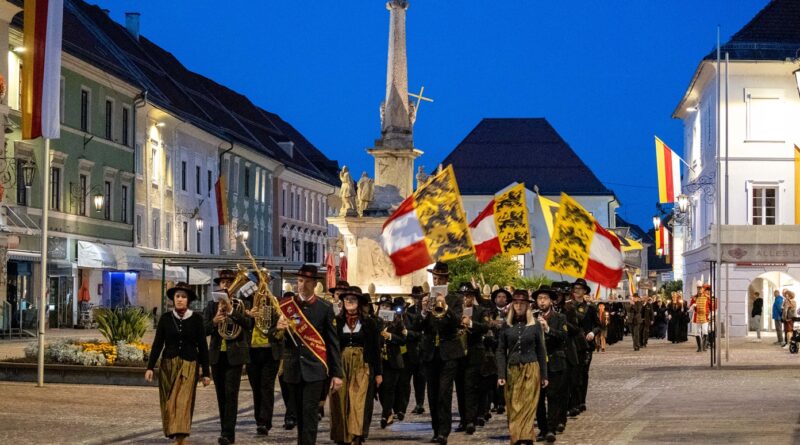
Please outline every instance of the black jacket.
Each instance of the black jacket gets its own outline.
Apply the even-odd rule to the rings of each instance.
[[[471,316],[472,326],[467,331],[467,356],[469,365],[479,366],[483,363],[485,356],[485,347],[483,339],[484,335],[488,332],[489,326],[485,309],[476,304],[472,306],[472,318]]]
[[[361,320],[361,328],[360,333],[353,334],[344,332],[344,328],[346,321],[344,312],[341,312],[336,318],[336,330],[342,352],[348,346],[362,347],[364,351],[364,362],[370,366],[372,376],[382,375],[382,365],[380,355],[380,335],[378,327],[373,319],[366,317]]]
[[[459,295],[449,294],[445,297],[448,308],[444,317],[439,318],[434,317],[431,313],[427,313],[424,317],[422,324],[423,339],[421,349],[421,358],[422,362],[429,362],[433,360],[437,351],[435,343],[437,335],[439,338],[439,346],[438,351],[439,355],[442,360],[452,360],[459,359],[465,356],[466,352],[462,343],[458,336],[458,331],[461,321],[463,301]]]
[[[187,361],[197,361],[205,377],[210,377],[208,350],[204,331],[203,318],[197,311],[183,320],[179,320],[173,313],[173,310],[165,313],[160,317],[149,357],[147,369],[153,370],[159,357],[172,358],[178,356]]]
[[[566,317],[559,313],[553,311],[547,321],[550,330],[545,333],[545,341],[548,359],[548,372],[560,372],[565,370],[567,366],[567,349],[568,329]]]
[[[638,301],[635,303],[629,303],[626,308],[627,314],[627,323],[633,326],[637,326],[641,325],[642,321],[642,303]]]
[[[578,321],[585,335],[588,335],[591,331],[596,339],[601,329],[598,318],[596,306],[585,300],[575,305]],[[590,351],[594,351],[594,339],[587,343]]]
[[[381,356],[384,363],[381,365],[385,368],[398,369],[404,369],[404,364],[403,355],[401,351],[401,347],[406,345],[406,337],[403,333],[403,325],[398,321],[390,323],[381,322],[378,328],[381,333],[385,328],[391,337],[387,340],[381,335],[379,335],[381,351]]]
[[[250,330],[252,327],[253,319],[242,313],[240,314],[234,313],[229,316],[233,322],[243,327],[240,335],[234,339],[226,340],[226,352],[228,364],[234,366],[241,365],[249,363],[249,346]],[[219,358],[221,350],[222,338],[219,334],[217,326],[213,326],[213,319],[217,313],[218,303],[214,301],[210,301],[206,307],[203,315],[205,328],[205,334],[210,336],[209,351],[209,360],[211,365],[215,365],[219,362]]]
[[[335,324],[332,304],[317,297],[313,304],[301,306],[303,313],[310,323],[319,333],[326,346],[327,370],[325,366],[303,343],[299,338],[295,338],[297,345],[292,341],[293,336],[288,331],[284,336],[284,351],[283,355],[284,365],[283,377],[285,382],[293,384],[297,383],[322,381],[329,377],[343,377],[341,365],[341,358],[339,342]],[[295,321],[289,320],[290,324]]]
[[[547,354],[542,330],[538,322],[529,326],[524,322],[519,322],[502,330],[499,339],[498,349],[496,353],[498,379],[506,379],[508,366],[520,364],[525,364],[538,361],[541,379],[546,379],[548,375],[547,360]]]
[[[420,347],[422,339],[422,317],[415,312],[415,306],[408,309],[403,315],[403,320],[406,331],[406,351],[403,355],[403,359],[406,366],[411,365],[415,365],[420,363]]]
[[[752,309],[751,313],[751,317],[759,316],[762,315],[763,311],[763,300],[760,296],[754,300]]]

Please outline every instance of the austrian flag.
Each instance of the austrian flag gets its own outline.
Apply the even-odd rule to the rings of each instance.
[[[502,193],[496,195],[470,225],[470,227],[478,261],[484,263],[496,255],[503,253],[515,255],[529,253],[532,247],[526,202],[524,184],[517,184]]]
[[[401,276],[423,268],[436,261],[445,261],[474,253],[464,210],[452,167],[449,166],[403,201],[397,209],[384,224],[381,236],[382,247],[395,266],[396,275]]]

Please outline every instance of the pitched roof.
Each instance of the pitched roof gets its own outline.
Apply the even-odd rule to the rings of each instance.
[[[232,140],[255,150],[284,164],[290,169],[332,185],[338,185],[338,162],[329,159],[298,131],[275,114],[267,112],[254,104],[245,96],[183,66],[176,57],[142,35],[137,40],[121,25],[112,20],[107,13],[95,5],[90,5],[80,0],[64,0],[63,50],[76,57],[147,91],[149,101],[182,119],[222,139]],[[292,156],[279,147],[278,142],[294,142],[295,148]],[[22,13],[13,20],[17,27],[22,28]]]
[[[492,195],[514,181],[524,182],[530,190],[537,184],[542,195],[559,195],[562,191],[572,195],[615,195],[612,191],[606,188],[587,166],[544,118],[484,118],[444,160],[443,165],[453,165],[461,193],[465,195]]]
[[[722,55],[727,51],[732,60],[781,60],[797,58],[800,45],[800,0],[771,0],[754,18],[736,33],[721,48]],[[716,48],[705,59],[716,59]]]
[[[615,214],[617,227],[630,227],[630,237],[634,239],[645,240],[647,237],[647,233],[639,226],[635,224],[629,222],[624,219],[619,215]]]

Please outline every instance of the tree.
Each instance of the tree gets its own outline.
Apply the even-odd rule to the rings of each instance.
[[[507,255],[497,255],[486,263],[479,263],[474,256],[470,256],[454,260],[447,262],[450,271],[449,290],[456,290],[461,283],[475,281],[480,287],[487,283],[490,287],[496,285],[502,287],[511,284],[515,284],[515,280],[519,278],[519,263],[511,257]]]

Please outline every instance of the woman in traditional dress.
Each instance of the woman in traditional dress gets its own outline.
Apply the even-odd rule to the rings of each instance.
[[[605,352],[606,343],[608,334],[608,330],[610,322],[610,313],[606,309],[606,305],[603,303],[599,303],[597,306],[597,311],[598,323],[600,327],[600,332],[598,336],[598,340],[600,340],[596,342],[596,352]]]
[[[381,360],[379,346],[380,333],[374,320],[364,314],[363,308],[370,304],[370,296],[362,293],[360,288],[352,286],[338,296],[344,305],[336,320],[336,325],[341,349],[343,371],[344,375],[342,389],[330,394],[331,432],[331,439],[338,444],[361,444],[368,437],[370,421],[372,416],[375,387],[382,383]]]
[[[158,380],[159,384],[160,405],[165,436],[175,440],[176,444],[182,444],[190,434],[198,376],[198,367],[200,368],[203,385],[207,387],[210,383],[208,347],[205,336],[202,316],[189,309],[189,304],[198,298],[187,283],[180,283],[167,291],[167,297],[173,301],[174,308],[160,317],[152,346],[145,377],[148,382],[152,382],[156,363],[160,356]]]
[[[507,318],[507,326],[500,333],[497,352],[498,384],[505,387],[506,408],[512,445],[521,444],[533,444],[535,439],[534,422],[541,389],[547,386],[547,355],[545,347],[543,328],[536,320],[531,307],[532,302],[526,290],[520,289],[512,293],[512,305]]]
[[[793,333],[794,319],[797,315],[797,309],[794,292],[788,290],[784,290],[785,297],[783,309],[784,331],[785,333],[783,346],[787,346],[790,341]]]

